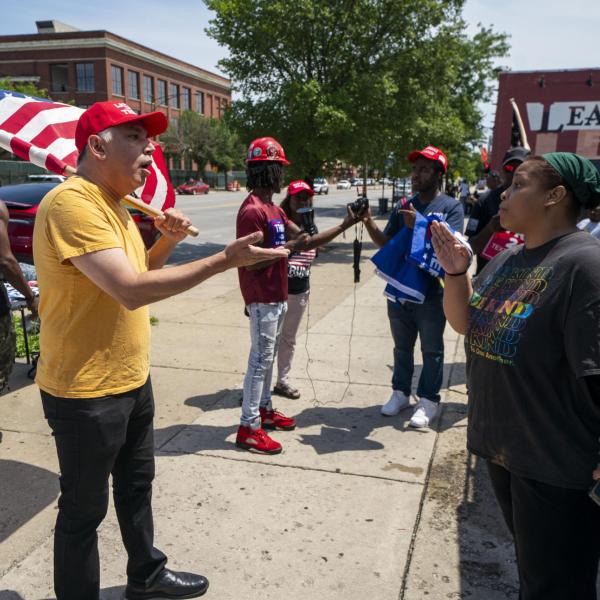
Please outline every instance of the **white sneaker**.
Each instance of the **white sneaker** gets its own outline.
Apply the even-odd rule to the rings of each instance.
[[[434,402],[425,398],[420,398],[415,410],[411,418],[409,425],[415,428],[423,428],[428,427],[433,420],[437,415],[439,408],[439,402]]]
[[[406,395],[402,392],[394,389],[389,399],[381,408],[381,414],[385,416],[394,416],[398,414],[401,410],[409,405],[410,401],[410,397]]]

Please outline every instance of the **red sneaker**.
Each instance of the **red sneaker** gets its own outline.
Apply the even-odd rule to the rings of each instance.
[[[286,416],[282,413],[273,409],[271,411],[261,407],[260,410],[260,414],[263,428],[266,429],[273,430],[277,429],[289,431],[295,429],[296,423],[294,419]]]
[[[236,445],[247,450],[265,454],[276,454],[281,453],[282,449],[281,444],[269,437],[263,429],[254,429],[240,425],[238,429],[236,440]]]

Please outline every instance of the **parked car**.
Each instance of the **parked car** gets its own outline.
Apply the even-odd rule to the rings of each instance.
[[[33,265],[32,244],[34,223],[39,204],[44,196],[58,184],[57,182],[43,182],[41,183],[25,183],[0,187],[0,200],[4,200],[9,212],[9,220],[8,231],[11,248],[18,261]],[[127,207],[139,229],[146,248],[150,248],[160,235],[154,226],[153,218],[135,209]]]
[[[346,180],[339,180],[336,186],[337,189],[350,189],[352,185],[350,181]]]
[[[315,178],[313,185],[313,190],[315,194],[328,194],[329,189],[327,181],[323,178]]]
[[[177,194],[193,195],[204,194],[208,194],[209,190],[209,185],[205,183],[201,180],[190,180],[186,183],[179,185],[176,189]]]
[[[46,173],[48,174],[31,174],[27,176],[27,182],[32,183],[51,182],[60,183],[66,180],[66,177],[58,174]]]

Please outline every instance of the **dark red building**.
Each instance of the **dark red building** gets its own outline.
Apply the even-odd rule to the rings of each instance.
[[[220,117],[223,108],[231,102],[231,83],[228,79],[106,31],[81,31],[57,21],[37,21],[37,34],[0,36],[0,78],[33,83],[39,87],[48,89],[52,98],[60,102],[74,101],[76,105],[85,108],[97,101],[115,100],[124,101],[140,113],[157,109],[162,110],[171,119],[177,118],[182,110],[192,110],[210,117]]]
[[[499,75],[498,99],[493,136],[491,161],[494,168],[499,168],[503,154],[511,144],[512,109],[509,98],[514,98],[520,111],[532,152],[538,154],[555,151],[571,151],[587,157],[600,167],[600,68],[551,71],[504,72]]]

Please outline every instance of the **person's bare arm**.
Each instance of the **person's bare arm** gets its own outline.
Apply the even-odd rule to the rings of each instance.
[[[302,250],[308,250],[324,246],[353,225],[359,218],[354,216],[354,215],[348,207],[348,213],[341,223],[320,233],[310,236]],[[294,223],[290,223],[298,230],[295,235],[301,235],[301,230]]]
[[[0,268],[7,282],[20,292],[25,298],[27,305],[33,312],[37,312],[37,300],[24,277],[19,265],[11,250],[8,232],[9,213],[4,203],[0,202]]]
[[[256,232],[232,242],[221,252],[203,259],[165,269],[157,269],[141,273],[136,272],[122,249],[116,248],[98,251],[71,258],[72,264],[101,289],[130,310],[170,297],[193,287],[211,277],[232,267],[247,266],[271,258],[285,258],[289,252],[284,249],[265,249],[253,245],[262,240],[262,232]]]
[[[381,231],[373,219],[371,212],[369,207],[365,213],[362,219],[364,224],[371,239],[378,247],[382,247],[391,239]]]
[[[446,318],[455,331],[464,335],[468,327],[468,313],[469,301],[473,292],[470,276],[466,272],[469,267],[471,260],[469,252],[452,234],[444,225],[434,221],[431,225],[432,241],[438,261],[446,273],[444,281],[444,290],[443,305]],[[461,274],[453,276],[452,274]]]
[[[162,215],[154,219],[154,225],[162,235],[149,250],[149,270],[161,269],[166,263],[176,245],[186,237],[185,229],[191,224],[191,220],[179,210],[172,208],[168,208]]]

